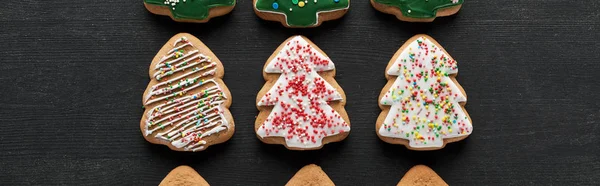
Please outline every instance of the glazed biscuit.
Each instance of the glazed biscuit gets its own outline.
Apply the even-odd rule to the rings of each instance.
[[[263,69],[263,77],[267,81],[258,94],[256,102],[260,112],[256,119],[255,130],[259,139],[268,144],[282,144],[292,150],[309,150],[320,149],[325,144],[340,141],[346,138],[350,130],[350,122],[344,107],[346,103],[346,97],[342,89],[335,80],[335,67],[332,61],[313,43],[302,36],[293,36],[280,45],[267,61]]]
[[[231,138],[235,129],[234,121],[229,110],[232,101],[231,94],[222,79],[224,72],[223,65],[207,46],[190,34],[182,33],[174,36],[168,42],[158,53],[150,65],[149,75],[151,80],[142,98],[145,110],[140,123],[140,129],[145,139],[152,143],[166,145],[174,151],[201,151],[212,145],[222,143]]]
[[[459,141],[469,136],[473,129],[472,122],[464,106],[467,100],[466,94],[455,78],[458,72],[457,62],[432,38],[426,35],[416,35],[408,40],[396,53],[387,65],[385,76],[389,80],[379,95],[379,105],[382,111],[376,122],[376,132],[380,139],[391,144],[401,144],[412,150],[430,150],[441,149],[448,143]]]
[[[257,15],[264,20],[277,21],[281,23],[286,27],[300,28],[305,27],[318,27],[322,22],[340,18],[349,10],[350,0],[253,0],[254,10]]]
[[[394,15],[399,19],[403,21],[414,22],[431,22],[437,17],[449,16],[457,13],[460,9],[464,0],[369,0],[374,8],[381,12]]]
[[[154,14],[161,15],[170,16],[174,21],[183,22],[203,23],[208,22],[211,18],[224,15],[232,11],[236,3],[236,0],[144,0],[144,5],[148,11]]]

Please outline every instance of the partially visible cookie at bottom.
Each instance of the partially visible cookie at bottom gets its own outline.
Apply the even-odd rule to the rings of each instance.
[[[412,167],[404,176],[397,185],[398,186],[448,186],[448,184],[434,171],[430,168],[424,165],[419,165]]]
[[[333,182],[322,169],[318,166],[314,164],[310,164],[310,165],[305,166],[298,171],[288,182],[285,186],[332,186],[336,185]]]
[[[192,168],[188,166],[183,165],[174,169],[163,179],[159,185],[160,186],[209,186],[209,185],[205,179],[201,176]]]

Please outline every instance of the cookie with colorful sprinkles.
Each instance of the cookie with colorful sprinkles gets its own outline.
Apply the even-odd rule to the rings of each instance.
[[[381,12],[395,15],[399,19],[403,21],[414,22],[431,22],[437,17],[449,16],[455,14],[459,11],[462,6],[464,0],[369,0],[374,8]]]
[[[382,90],[379,97],[379,105],[382,110],[376,123],[376,132],[380,139],[391,144],[401,144],[412,150],[430,150],[441,149],[448,143],[459,141],[469,136],[472,132],[473,128],[471,120],[464,106],[467,100],[466,94],[455,78],[458,72],[457,62],[443,49],[439,43],[429,36],[421,34],[411,38],[397,51],[388,64],[385,75],[388,82]]]
[[[265,20],[276,21],[281,22],[286,27],[302,28],[305,27],[316,27],[325,21],[341,18],[348,10],[350,4],[350,0],[253,0],[254,8],[255,13],[261,18]]]
[[[320,149],[325,144],[340,141],[346,138],[350,130],[349,118],[344,108],[346,101],[346,97],[342,89],[335,81],[335,66],[328,56],[308,39],[302,36],[292,36],[280,45],[267,61],[263,69],[263,77],[267,81],[258,94],[256,102],[260,112],[255,123],[255,131],[260,140],[268,144],[282,144],[290,150],[309,150]]]
[[[186,22],[203,23],[208,22],[211,18],[224,15],[232,11],[236,3],[236,0],[144,0],[144,4],[147,10],[154,14],[161,15],[170,16],[174,20],[180,22]]]
[[[140,129],[145,139],[151,143],[165,145],[176,151],[201,151],[212,145],[223,143],[232,137],[235,129],[233,118],[228,108],[232,104],[231,94],[222,79],[224,72],[223,65],[207,46],[194,36],[186,33],[180,33],[171,38],[162,48],[154,58],[149,69],[149,75],[151,79],[142,99],[145,110],[140,123]]]

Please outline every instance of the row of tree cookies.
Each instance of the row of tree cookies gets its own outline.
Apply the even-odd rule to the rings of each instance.
[[[158,53],[150,65],[149,73],[151,80],[143,96],[144,114],[139,125],[146,140],[152,143],[166,145],[175,151],[201,151],[212,145],[224,142],[231,138],[235,129],[233,117],[228,109],[231,104],[231,94],[222,79],[224,72],[223,64],[219,60],[200,40],[189,34],[182,33],[174,36]],[[260,112],[255,121],[255,131],[259,139],[268,144],[281,144],[292,150],[307,150],[320,149],[324,144],[340,141],[346,138],[350,131],[350,121],[345,109],[346,97],[343,90],[335,81],[335,66],[328,56],[313,43],[303,36],[292,36],[280,45],[264,66],[263,75],[266,83],[257,96],[256,104]],[[376,123],[377,133],[382,140],[394,144],[402,144],[412,150],[431,150],[443,148],[446,144],[464,139],[472,133],[472,123],[464,107],[466,100],[466,94],[455,78],[458,71],[456,61],[433,39],[426,35],[416,35],[407,41],[394,55],[387,66],[385,75],[388,80],[379,97],[379,105],[382,111]]]
[[[411,168],[401,179],[396,186],[412,186],[419,185],[442,186],[447,186],[448,184],[435,172],[428,167],[423,165],[418,165]],[[300,169],[284,186],[305,186],[309,185],[328,186],[334,186],[335,184],[319,166],[311,164]],[[192,168],[188,166],[179,166],[171,171],[161,182],[158,186],[179,186],[184,185],[205,186],[209,186],[209,183]]]
[[[262,19],[281,22],[285,27],[315,27],[320,25],[324,21],[337,19],[343,16],[349,10],[350,0],[253,0],[253,5],[255,13]],[[233,10],[237,0],[144,0],[145,7],[151,12],[155,14],[170,16],[174,21],[203,23],[214,17],[221,16],[226,14]],[[437,17],[453,15],[458,12],[462,5],[463,0],[370,0],[373,7],[382,12],[395,15],[399,19],[404,21],[419,22],[431,22]]]

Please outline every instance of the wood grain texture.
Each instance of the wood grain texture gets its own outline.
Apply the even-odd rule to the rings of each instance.
[[[284,185],[303,165],[317,163],[337,185],[393,185],[412,165],[423,164],[432,168],[450,185],[598,185],[600,178],[600,103],[598,99],[600,88],[600,34],[600,3],[595,0],[570,1],[560,0],[501,1],[471,0],[465,3],[457,15],[437,19],[432,23],[405,23],[373,9],[368,1],[352,1],[350,10],[342,19],[326,22],[316,29],[286,29],[276,22],[263,21],[253,13],[251,0],[241,0],[230,14],[215,18],[206,24],[175,23],[167,16],[154,15],[146,11],[141,1],[37,1],[5,1],[0,16],[0,81],[0,121],[2,128],[0,140],[0,181],[5,185],[156,185],[173,168],[183,164],[191,166],[213,185]],[[163,146],[148,144],[139,133],[138,123],[143,111],[140,98],[148,82],[148,64],[166,40],[178,32],[188,32],[198,37],[219,57],[226,69],[224,80],[235,99],[230,109],[236,121],[236,133],[228,142],[211,147],[201,153],[177,153]],[[418,33],[425,33],[438,40],[460,65],[460,74],[457,78],[469,96],[466,108],[476,126],[472,135],[463,141],[450,144],[440,151],[413,152],[402,146],[386,144],[378,139],[373,126],[380,111],[377,105],[377,97],[386,80],[383,75],[387,62],[405,40]],[[336,80],[345,91],[348,100],[346,108],[352,122],[352,133],[343,142],[329,144],[321,150],[304,152],[288,151],[284,147],[264,144],[257,139],[253,130],[253,123],[258,112],[254,106],[256,94],[264,84],[261,72],[264,62],[281,42],[295,34],[305,35],[323,49],[336,64]]]

